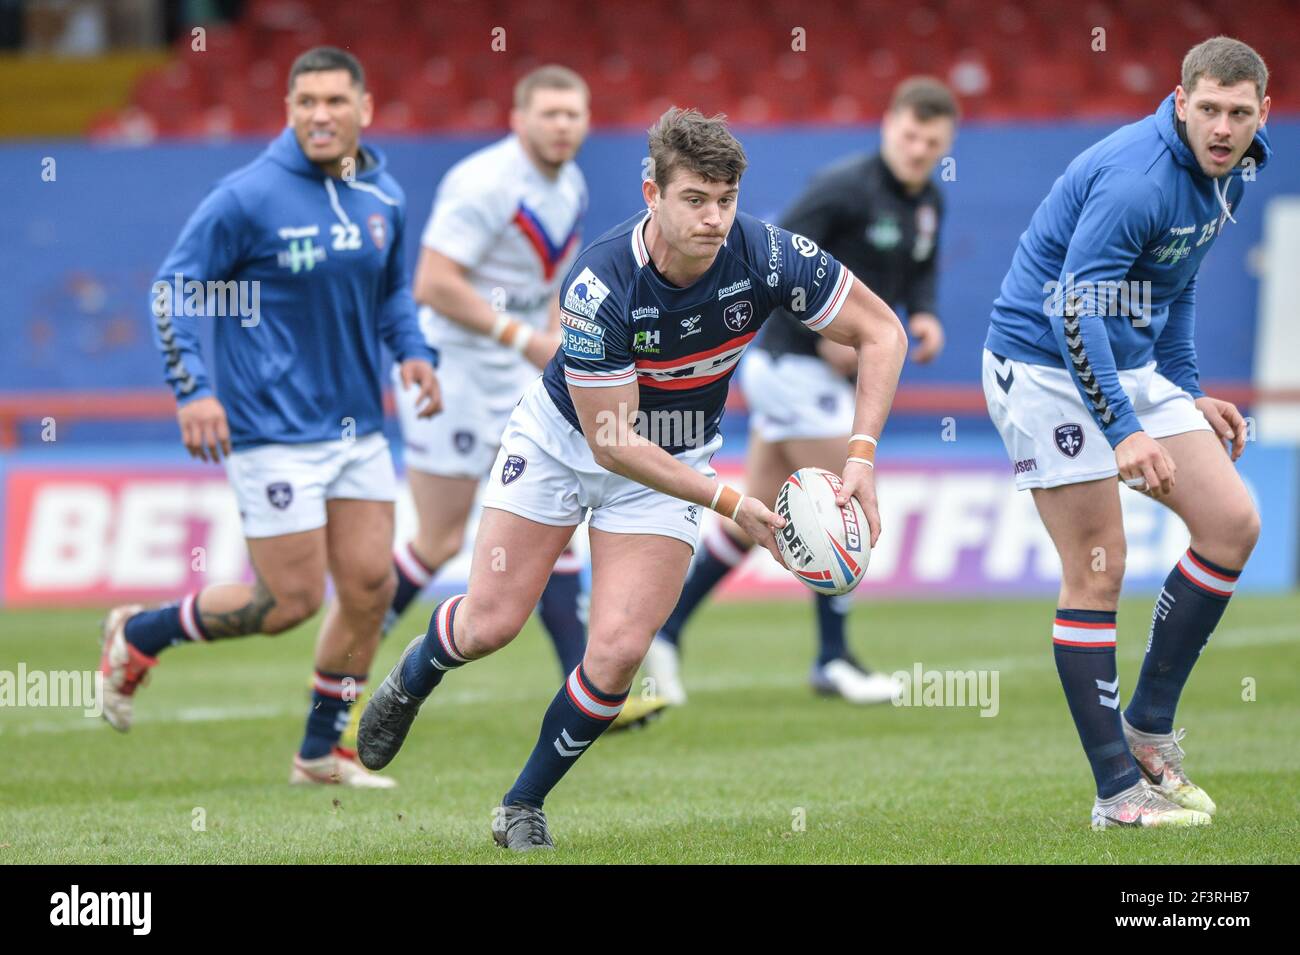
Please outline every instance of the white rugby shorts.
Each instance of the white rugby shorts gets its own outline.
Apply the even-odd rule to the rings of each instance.
[[[1073,380],[1066,368],[998,358],[986,348],[983,353],[983,386],[989,412],[1011,459],[1018,489],[1047,488],[1118,476],[1115,454],[1081,398]],[[1197,430],[1212,430],[1190,395],[1157,372],[1154,360],[1141,368],[1118,371],[1119,383],[1129,397],[1144,431],[1154,439]]]
[[[482,497],[482,506],[501,509],[549,526],[575,526],[590,514],[590,527],[612,533],[660,535],[681,540],[694,549],[698,540],[703,507],[659,492],[598,466],[584,437],[563,418],[539,378],[529,387],[511,415]],[[720,432],[706,443],[677,455],[678,459],[711,478],[717,476],[709,461],[722,444]]]
[[[392,373],[396,408],[404,444],[403,458],[406,468],[443,477],[479,479],[488,471],[497,453],[503,431],[514,407],[527,386],[540,375],[539,369],[514,352],[498,348],[485,355],[484,350],[441,344],[438,372],[443,409],[431,418],[418,418],[415,401],[419,389],[402,389],[398,365]]]
[[[387,441],[380,431],[359,438],[299,444],[269,444],[234,452],[225,462],[228,477],[237,499],[245,538],[268,538],[325,527],[327,499],[396,500],[395,472]]]
[[[750,429],[766,442],[835,437],[849,438],[853,428],[856,399],[854,385],[819,357],[790,353],[776,358],[759,348],[750,348],[738,372],[743,393],[750,412]]]

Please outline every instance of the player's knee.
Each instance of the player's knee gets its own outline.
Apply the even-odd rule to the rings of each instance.
[[[1090,602],[1113,603],[1117,601],[1121,592],[1126,562],[1126,545],[1122,542],[1108,544],[1099,544],[1072,561],[1062,572],[1067,592],[1075,599],[1082,599]]]
[[[422,558],[431,567],[438,568],[458,554],[464,545],[465,531],[463,526],[420,528],[418,540]]]
[[[391,603],[396,590],[396,576],[390,563],[369,567],[352,568],[345,574],[340,574],[335,583],[340,602],[345,608],[364,610],[379,608],[387,608]]]
[[[1261,529],[1260,517],[1252,502],[1247,500],[1224,514],[1219,523],[1220,530],[1214,551],[1219,552],[1225,562],[1236,568],[1243,567],[1257,543]]]
[[[462,643],[462,648],[477,658],[497,651],[508,645],[523,628],[532,608],[521,609],[511,606],[508,600],[476,602],[472,594],[466,597],[464,606],[457,612],[455,638]]]
[[[632,678],[642,663],[649,642],[648,635],[643,632],[644,628],[635,628],[626,622],[621,624],[599,626],[589,634],[586,658],[590,669],[602,674],[616,674],[624,683]],[[622,687],[601,687],[613,693]]]
[[[275,604],[265,618],[263,633],[270,635],[279,635],[294,628],[311,618],[320,609],[324,595],[323,586],[318,588],[304,588],[291,590],[275,595]]]

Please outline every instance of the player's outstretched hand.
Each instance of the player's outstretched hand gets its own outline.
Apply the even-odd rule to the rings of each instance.
[[[547,332],[537,332],[530,338],[524,351],[524,355],[530,363],[542,370],[546,367],[560,346],[560,336]]]
[[[784,562],[777,547],[774,534],[786,525],[785,519],[766,508],[760,500],[746,495],[742,500],[735,521],[752,540],[767,549],[783,567]]]
[[[926,364],[938,357],[945,344],[945,338],[942,325],[936,316],[932,314],[919,312],[909,317],[908,332],[917,342],[912,354],[912,360],[919,364]]]
[[[226,414],[222,405],[215,397],[202,397],[188,403],[178,409],[178,420],[184,445],[191,455],[205,461],[219,462],[223,454],[227,457],[231,455],[230,434]]]
[[[1114,450],[1120,478],[1133,487],[1157,499],[1169,494],[1174,489],[1176,466],[1174,460],[1162,446],[1144,432],[1138,431],[1125,438]]]
[[[1226,445],[1231,444],[1230,452],[1231,460],[1235,462],[1243,454],[1247,436],[1247,430],[1245,420],[1236,407],[1230,402],[1206,396],[1196,399],[1195,403],[1222,442]]]
[[[400,365],[401,382],[404,389],[414,385],[419,387],[420,391],[416,399],[417,417],[428,418],[442,410],[442,403],[439,383],[432,365],[425,359],[408,359]]]
[[[855,462],[847,462],[842,477],[842,487],[836,498],[837,505],[841,507],[848,505],[850,497],[855,497],[863,509],[870,532],[870,546],[875,547],[881,532],[881,524],[874,481],[874,470],[870,466]]]

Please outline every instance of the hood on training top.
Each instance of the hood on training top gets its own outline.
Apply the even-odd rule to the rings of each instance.
[[[320,168],[306,156],[298,142],[293,128],[287,126],[267,147],[265,155],[277,164],[294,173],[316,179],[323,179],[327,176]],[[361,160],[355,178],[364,181],[374,180],[385,170],[386,162],[384,154],[376,148],[368,145],[359,145]]]

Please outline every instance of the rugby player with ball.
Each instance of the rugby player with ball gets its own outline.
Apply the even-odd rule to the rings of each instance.
[[[881,532],[873,473],[874,442],[885,424],[908,345],[907,335],[891,308],[811,240],[737,212],[739,185],[748,160],[723,119],[673,107],[649,131],[650,164],[641,188],[646,208],[582,250],[561,287],[563,346],[513,411],[486,491],[467,591],[437,606],[427,634],[412,641],[363,714],[358,735],[359,758],[371,769],[385,766],[397,754],[422,704],[447,673],[508,645],[522,629],[574,527],[590,515],[592,584],[586,653],[546,709],[535,747],[492,819],[496,843],[518,851],[554,846],[542,807],[549,792],[618,715],[651,640],[678,599],[698,536],[703,507],[734,519],[752,538],[777,555],[773,534],[786,523],[759,501],[716,481],[710,459],[722,444],[719,428],[730,378],[743,352],[772,311],[780,306],[800,315],[809,328],[858,352],[854,434],[866,436],[846,450],[838,504],[858,499],[872,546]],[[692,427],[655,427],[666,418]]]

